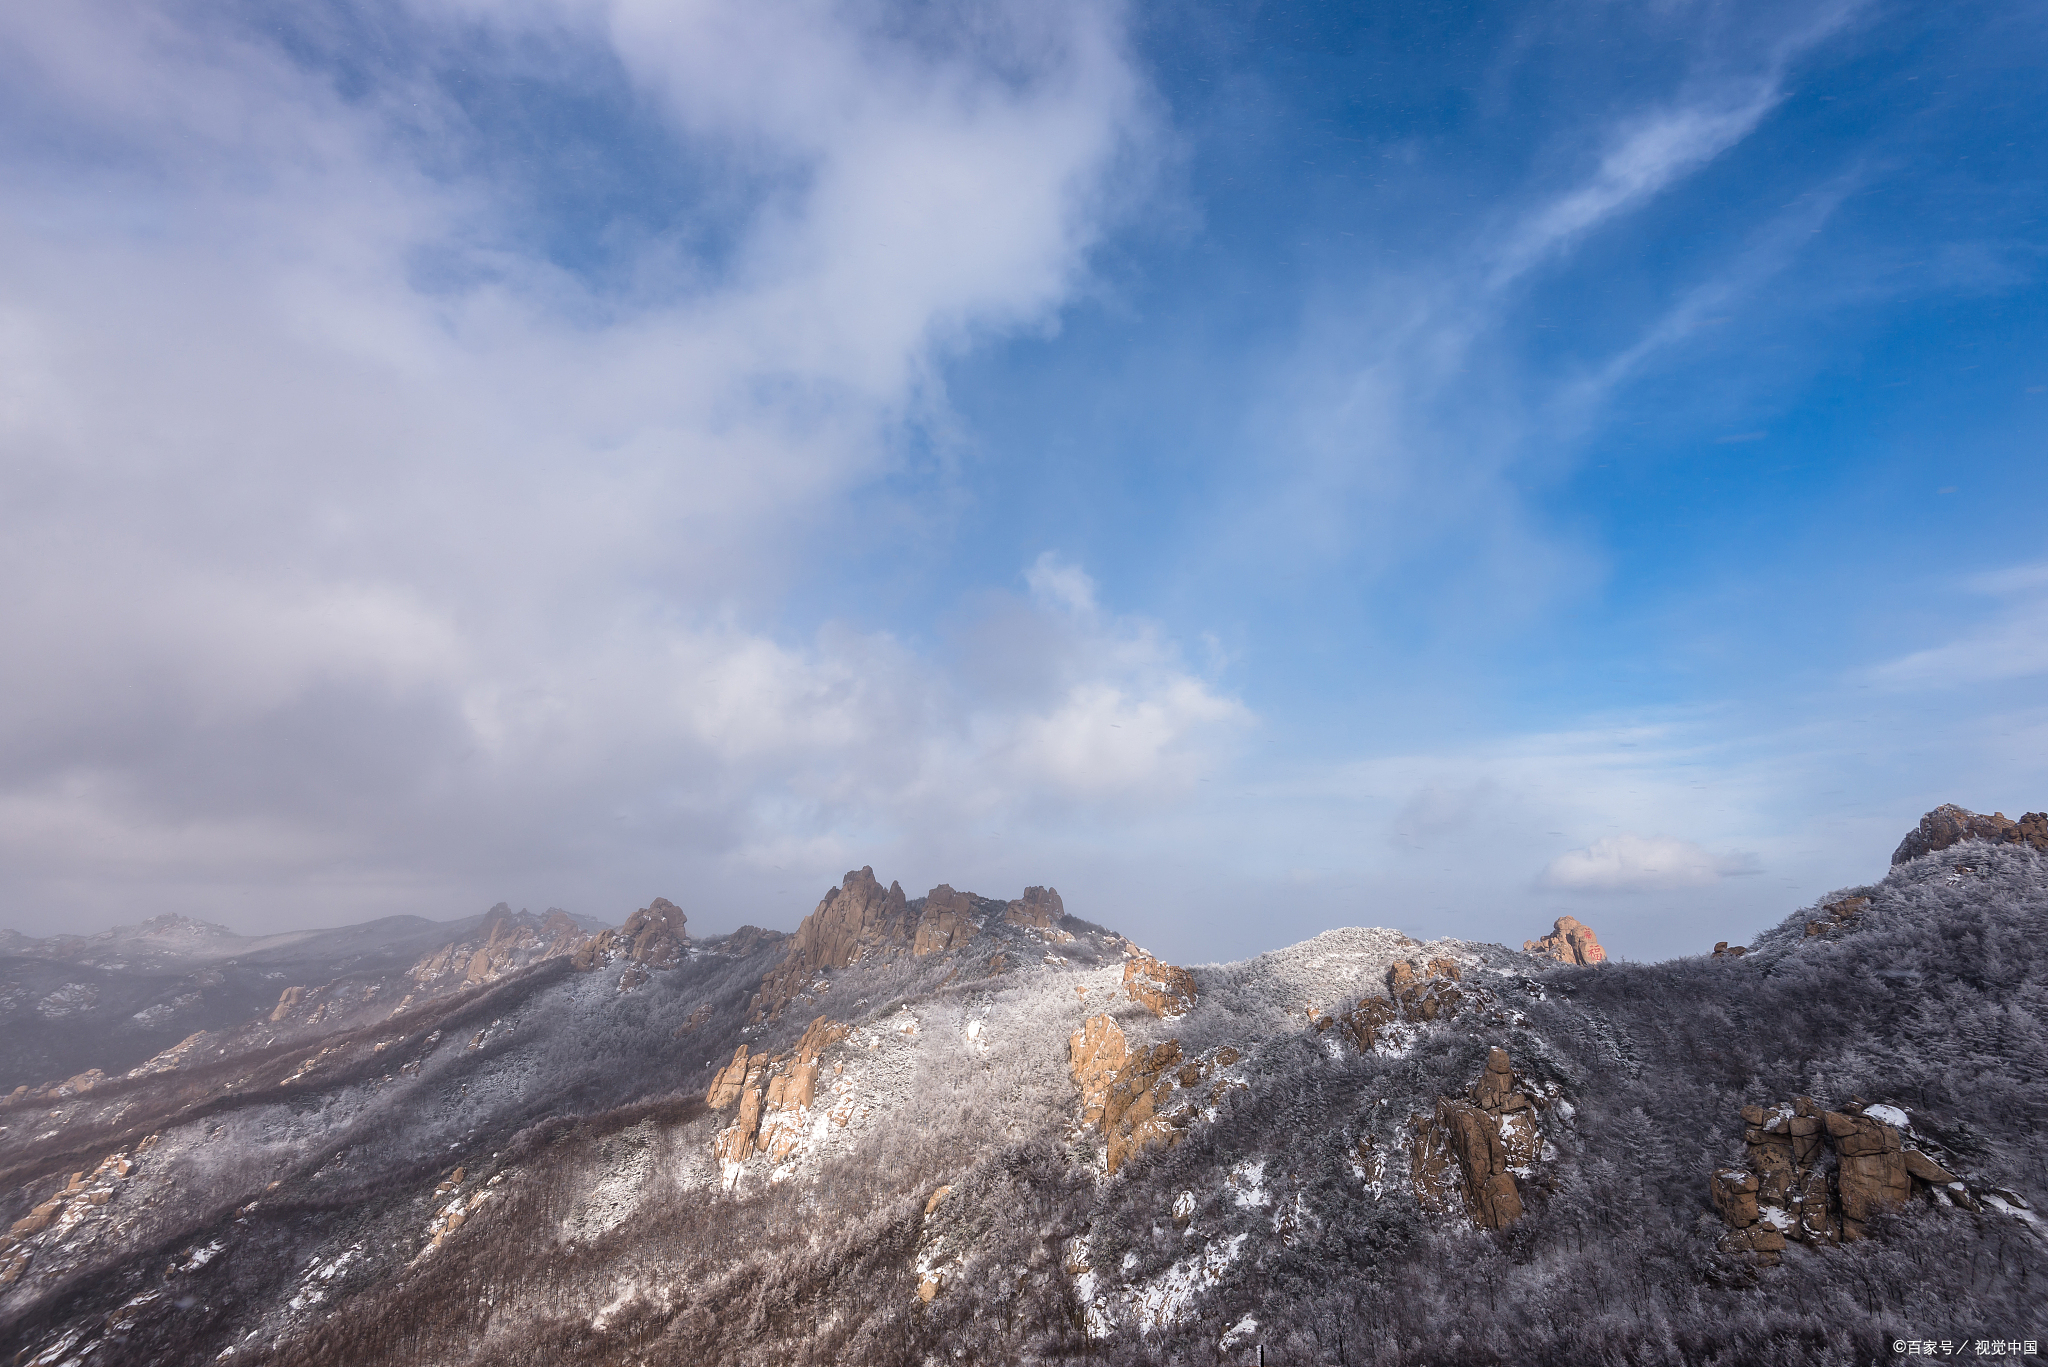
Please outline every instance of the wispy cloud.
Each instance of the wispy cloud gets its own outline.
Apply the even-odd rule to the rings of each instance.
[[[1987,618],[1945,643],[1899,656],[1870,670],[1870,681],[1894,689],[1939,689],[2025,678],[2048,673],[2048,565],[2026,565],[1970,577],[1963,586],[1975,593],[2000,600]]]
[[[1668,836],[1646,836],[1624,833],[1594,841],[1590,846],[1566,852],[1552,861],[1538,878],[1538,887],[1558,891],[1604,893],[1663,891],[1710,886],[1723,878],[1759,872],[1759,861],[1752,855],[1734,852],[1715,854],[1696,842]]]
[[[1750,134],[1781,98],[1775,75],[1638,116],[1614,129],[1596,167],[1585,180],[1549,201],[1521,222],[1499,247],[1489,279],[1495,289],[1506,285],[1571,246],[1609,220],[1641,206],[1675,182],[1708,163]]]

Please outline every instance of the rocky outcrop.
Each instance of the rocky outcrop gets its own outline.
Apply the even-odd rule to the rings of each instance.
[[[1131,998],[1161,1018],[1184,1014],[1194,1006],[1198,994],[1194,978],[1187,969],[1167,964],[1142,951],[1134,951],[1126,961],[1123,979],[1124,988]]]
[[[1903,839],[1890,860],[1893,865],[1903,864],[1914,858],[1972,840],[2024,845],[2038,852],[2048,853],[2048,813],[2030,812],[2015,821],[1997,812],[1986,817],[1953,804],[1945,804],[1924,815],[1916,828]]]
[[[962,945],[981,928],[974,917],[974,897],[970,894],[955,891],[950,885],[941,884],[927,893],[917,925],[912,947],[913,956],[921,958]]]
[[[583,971],[622,958],[643,970],[673,967],[687,955],[689,940],[686,930],[687,918],[683,911],[665,898],[657,897],[647,906],[636,911],[621,926],[600,932],[574,951],[573,966]]]
[[[1821,908],[1823,914],[1821,919],[1808,921],[1805,927],[1805,937],[1812,938],[1845,928],[1872,905],[1869,896],[1855,896],[1824,904]]]
[[[1587,966],[1604,962],[1607,956],[1590,927],[1570,916],[1561,916],[1555,920],[1552,933],[1536,940],[1525,941],[1524,952],[1569,965]]]
[[[1362,1053],[1370,1053],[1390,1038],[1390,1032],[1398,1023],[1417,1024],[1449,1017],[1457,1011],[1465,995],[1460,986],[1460,970],[1455,960],[1435,957],[1419,970],[1412,962],[1396,961],[1386,973],[1387,997],[1368,996],[1332,1016],[1310,1007],[1308,1015],[1318,1033],[1337,1028]]]
[[[1527,1169],[1541,1154],[1541,1136],[1536,1120],[1537,1101],[1517,1085],[1507,1051],[1497,1047],[1490,1049],[1485,1067],[1469,1098],[1439,1098],[1433,1112],[1411,1115],[1411,1175],[1418,1200],[1425,1209],[1438,1214],[1464,1213],[1480,1228],[1500,1230],[1522,1216],[1523,1206],[1513,1169]]]
[[[527,912],[513,913],[505,903],[493,907],[472,938],[447,945],[418,961],[407,973],[413,984],[407,1003],[424,995],[473,988],[548,958],[578,954],[586,949],[591,937],[567,914],[555,908],[539,919]],[[290,1012],[282,999],[271,1020],[282,1021]]]
[[[1003,918],[1007,924],[1043,930],[1054,930],[1065,917],[1063,903],[1056,889],[1034,886],[1025,889],[1021,898],[1008,902]]]
[[[1235,1084],[1218,1075],[1238,1061],[1240,1052],[1226,1045],[1190,1060],[1184,1057],[1178,1040],[1169,1040],[1148,1049],[1130,1050],[1123,1032],[1108,1015],[1089,1017],[1070,1038],[1070,1069],[1081,1094],[1083,1124],[1097,1127],[1104,1137],[1107,1172],[1113,1176],[1130,1158],[1151,1147],[1176,1145],[1205,1104],[1200,1089],[1211,1083],[1206,1100],[1213,1103]]]
[[[1739,945],[1732,946],[1726,941],[1717,942],[1712,953],[1712,959],[1733,959],[1745,956],[1748,952],[1747,947]]]
[[[715,1078],[706,1096],[708,1106],[718,1110],[739,1102],[735,1123],[718,1134],[713,1141],[714,1155],[731,1176],[749,1157],[761,1152],[778,1164],[795,1151],[815,1098],[821,1056],[827,1048],[845,1038],[853,1027],[819,1016],[812,1022],[794,1048],[778,1055],[750,1055],[747,1046],[740,1045],[730,1063]]]
[[[16,1282],[27,1272],[37,1253],[62,1242],[82,1223],[103,1213],[122,1185],[136,1170],[141,1156],[156,1145],[159,1136],[150,1135],[137,1144],[132,1154],[125,1150],[106,1155],[94,1168],[72,1172],[65,1184],[33,1206],[0,1236],[0,1288]]]
[[[718,952],[734,957],[746,957],[761,949],[775,945],[791,938],[787,933],[765,929],[750,924],[743,926],[724,939],[717,947]]]
[[[846,873],[839,886],[827,892],[813,912],[800,923],[783,963],[766,977],[752,1003],[755,1022],[773,1018],[808,988],[820,971],[845,967],[866,958],[886,958],[913,947],[909,905],[899,883],[881,887],[870,866]]]
[[[1904,1113],[1889,1107],[1868,1108],[1853,1099],[1839,1110],[1828,1110],[1808,1096],[1771,1106],[1751,1105],[1742,1108],[1747,1162],[1716,1168],[1709,1176],[1709,1197],[1732,1231],[1720,1241],[1721,1252],[1758,1254],[1762,1262],[1775,1262],[1788,1240],[1817,1246],[1866,1237],[1868,1221],[1879,1212],[1902,1205],[1918,1190],[1937,1200],[1976,1209],[1980,1204],[1967,1185],[1923,1149],[1924,1141],[1908,1142],[1898,1125],[1906,1124]]]

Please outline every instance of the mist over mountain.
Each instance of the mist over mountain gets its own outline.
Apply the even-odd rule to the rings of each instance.
[[[1175,966],[1078,914],[1048,885],[993,898],[941,885],[916,898],[863,867],[830,889],[797,931],[690,937],[687,902],[657,898],[611,929],[506,908],[456,923],[387,922],[256,942],[174,917],[95,937],[6,941],[0,967],[13,1090],[0,1105],[0,1342],[23,1364],[1256,1362],[1410,1364],[1871,1362],[1895,1355],[1894,1341],[2039,1344],[2048,1114],[2048,815],[1984,816],[1948,806],[1927,814],[1877,881],[1834,891],[1751,938],[1656,964],[1609,960],[1593,927],[1566,917],[1517,948],[1346,928],[1237,962]],[[57,1056],[91,1065],[67,1077],[26,1075]]]

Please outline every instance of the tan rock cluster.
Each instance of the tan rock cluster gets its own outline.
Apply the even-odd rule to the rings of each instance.
[[[1411,1115],[1411,1173],[1418,1200],[1425,1209],[1438,1214],[1464,1213],[1480,1228],[1503,1229],[1523,1214],[1523,1206],[1513,1171],[1534,1163],[1543,1146],[1535,1114],[1542,1103],[1516,1086],[1511,1061],[1505,1049],[1491,1048],[1483,1073],[1468,1098],[1439,1098],[1433,1113]]]
[[[1133,951],[1124,964],[1123,987],[1132,999],[1143,1005],[1155,1015],[1163,1018],[1184,1014],[1193,1007],[1198,995],[1195,980],[1187,969],[1165,963],[1142,951]]]
[[[931,890],[915,910],[897,882],[884,889],[869,866],[848,873],[799,926],[780,965],[768,974],[750,1005],[754,1023],[772,1019],[816,984],[822,972],[865,961],[893,959],[905,953],[921,958],[959,948],[982,931],[984,922],[976,907],[993,916],[993,906],[973,894],[942,884]],[[1004,920],[1011,924],[1037,928],[1056,940],[1072,939],[1056,925],[1066,916],[1056,890],[1033,886],[1004,908]],[[999,953],[988,962],[991,976],[1009,967],[1009,956]]]
[[[608,929],[588,939],[574,950],[573,967],[586,970],[621,957],[642,971],[634,976],[643,982],[646,970],[672,967],[686,956],[689,942],[686,913],[665,898],[657,897],[647,906],[633,913],[620,927]]]
[[[1398,1022],[1418,1023],[1452,1016],[1464,998],[1458,964],[1447,958],[1430,959],[1420,972],[1410,962],[1398,961],[1389,968],[1386,978],[1389,995],[1364,997],[1347,1010],[1328,1016],[1311,1007],[1308,1015],[1318,1033],[1337,1026],[1361,1053],[1371,1052],[1384,1038],[1389,1027]]]
[[[503,1172],[465,1193],[463,1189],[466,1176],[464,1167],[457,1167],[436,1186],[434,1200],[446,1202],[438,1207],[428,1227],[428,1241],[414,1260],[418,1262],[440,1248],[477,1213],[494,1194],[493,1189],[505,1179]]]
[[[981,928],[973,915],[974,899],[971,894],[955,891],[950,885],[942,884],[929,891],[917,924],[912,947],[913,956],[921,958],[962,945]]]
[[[1965,841],[1974,840],[2025,845],[2039,852],[2048,853],[2048,813],[2037,812],[2025,813],[2017,822],[1997,812],[1986,817],[1953,804],[1945,804],[1925,814],[1915,830],[1907,835],[1892,856],[1891,863],[1896,866],[1922,855],[1946,849]]]
[[[407,972],[413,986],[392,1014],[425,997],[477,987],[545,959],[582,953],[592,938],[565,913],[553,909],[537,920],[528,913],[514,913],[502,902],[492,909],[471,939],[449,944],[421,959]],[[284,1023],[305,1014],[303,1007],[315,996],[303,988],[288,988],[271,1014],[271,1023]],[[315,1023],[317,1015],[303,1023]]]
[[[948,1184],[935,1189],[925,1204],[913,1269],[919,1275],[916,1293],[920,1302],[928,1305],[935,1299],[945,1284],[951,1266],[957,1266],[959,1258],[947,1258],[946,1239],[932,1230],[932,1218],[953,1188]]]
[[[829,891],[810,915],[803,920],[791,942],[783,963],[766,976],[752,1002],[752,1018],[757,1022],[777,1016],[791,1000],[806,990],[821,970],[844,967],[870,956],[887,956],[891,951],[913,946],[908,901],[898,883],[883,889],[870,866],[846,874],[839,886]]]
[[[1856,896],[1825,904],[1822,908],[1824,915],[1822,920],[1806,922],[1805,936],[1811,938],[1839,929],[1851,922],[1871,906],[1871,898],[1864,896]]]
[[[1716,942],[1712,955],[1713,959],[1733,959],[1742,957],[1748,953],[1747,947],[1739,945],[1731,947],[1727,941]]]
[[[1563,964],[1585,966],[1601,963],[1608,957],[1590,928],[1570,915],[1556,918],[1552,932],[1538,940],[1525,941],[1524,952],[1551,959]]]
[[[1217,1076],[1241,1058],[1238,1050],[1225,1046],[1186,1060],[1176,1039],[1146,1049],[1130,1050],[1124,1033],[1107,1014],[1089,1017],[1070,1038],[1070,1069],[1081,1094],[1083,1124],[1097,1127],[1105,1138],[1107,1169],[1113,1176],[1130,1157],[1152,1146],[1177,1144],[1201,1108],[1200,1090],[1205,1082],[1212,1084],[1206,1100],[1214,1102],[1233,1084]]]
[[[718,1133],[714,1141],[714,1153],[721,1163],[733,1167],[759,1152],[778,1163],[795,1150],[814,1099],[822,1052],[851,1033],[851,1025],[829,1021],[822,1015],[815,1019],[792,1050],[776,1055],[750,1055],[746,1045],[739,1046],[729,1064],[714,1079],[706,1098],[711,1109],[721,1109],[739,1102],[735,1124]]]
[[[1755,1104],[1742,1108],[1748,1164],[1716,1168],[1709,1178],[1711,1200],[1732,1229],[1720,1242],[1721,1251],[1756,1253],[1766,1262],[1775,1262],[1788,1240],[1817,1245],[1864,1238],[1867,1220],[1878,1211],[1902,1204],[1913,1192],[1915,1183],[1956,1191],[1970,1199],[1959,1180],[1921,1150],[1905,1144],[1899,1130],[1852,1101],[1839,1111],[1828,1111],[1811,1098],[1802,1096],[1767,1108]]]
[[[1,1101],[0,1105],[34,1104],[88,1094],[109,1079],[102,1069],[92,1068],[71,1077],[32,1087],[26,1084],[19,1085]]]
[[[33,1260],[37,1244],[52,1238],[61,1239],[76,1225],[110,1202],[119,1184],[135,1172],[139,1156],[155,1146],[159,1137],[152,1134],[137,1144],[132,1157],[127,1151],[118,1151],[103,1158],[93,1169],[73,1172],[65,1185],[13,1223],[0,1240],[0,1288],[15,1283],[25,1274]]]
[[[1009,902],[1004,913],[1005,922],[1012,925],[1043,930],[1054,930],[1065,917],[1063,903],[1055,888],[1033,886],[1025,889],[1021,898]]]
[[[161,1051],[128,1073],[126,1077],[135,1078],[174,1070],[182,1065],[205,1046],[210,1039],[214,1038],[210,1032],[199,1031],[187,1036],[177,1044]]]

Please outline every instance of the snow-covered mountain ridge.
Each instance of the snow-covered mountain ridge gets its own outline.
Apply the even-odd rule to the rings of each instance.
[[[282,986],[266,1009],[115,1077],[19,1093],[1,1108],[0,1341],[37,1363],[1216,1362],[1654,1362],[1820,1361],[1867,1362],[1899,1338],[2038,1340],[2028,1286],[2048,1268],[2031,1205],[2048,1187],[2040,1135],[2048,982],[2048,872],[2031,815],[2013,823],[1938,809],[1879,883],[1832,893],[1735,952],[1645,965],[1601,961],[1589,929],[1564,925],[1524,949],[1346,928],[1236,964],[1166,965],[1037,888],[1005,902],[942,886],[915,900],[860,869],[827,894],[798,931],[690,940],[682,907],[658,900],[611,932],[498,910],[395,969]]]

